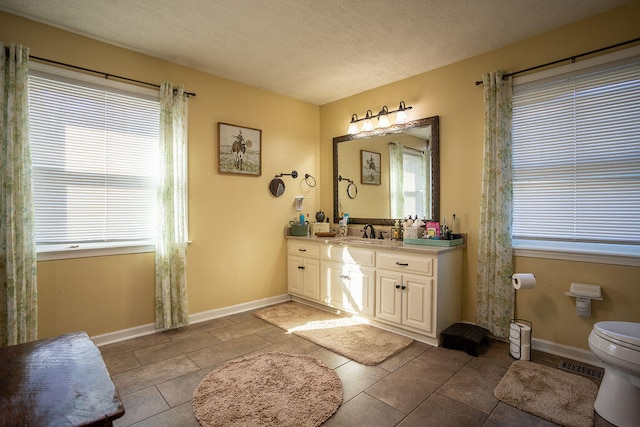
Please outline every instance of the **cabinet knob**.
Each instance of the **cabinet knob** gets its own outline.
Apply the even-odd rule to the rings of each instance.
[[[399,285],[395,285],[396,289],[400,289],[401,286]]]
[[[407,287],[403,285],[402,287],[401,285],[401,289],[404,290],[407,288]]]
[[[346,275],[342,275],[341,273],[340,278],[345,279],[350,279],[350,276]]]
[[[306,268],[303,266],[298,266],[298,269],[303,270]]]
[[[306,249],[301,248],[297,249],[301,252],[306,252]]]
[[[410,264],[406,263],[396,262],[396,265],[403,266],[407,266]]]

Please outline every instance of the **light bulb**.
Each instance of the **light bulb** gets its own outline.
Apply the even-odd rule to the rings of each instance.
[[[351,122],[349,125],[348,130],[348,134],[356,134],[360,131],[356,122]]]
[[[387,114],[383,114],[379,116],[378,121],[378,128],[385,128],[390,126],[390,123]]]
[[[363,124],[363,126],[362,130],[365,131],[370,131],[374,129],[371,119],[366,119]]]
[[[407,111],[401,110],[396,113],[396,124],[403,124],[407,122],[408,120],[408,118],[406,112]]]

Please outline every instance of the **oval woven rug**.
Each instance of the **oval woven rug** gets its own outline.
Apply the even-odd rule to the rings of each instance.
[[[257,354],[232,360],[208,374],[197,387],[193,395],[193,407],[196,417],[202,426],[318,426],[334,414],[342,402],[343,394],[342,384],[337,374],[318,359],[310,355],[271,352]]]

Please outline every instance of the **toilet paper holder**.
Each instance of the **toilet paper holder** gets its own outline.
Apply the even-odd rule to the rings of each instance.
[[[510,352],[511,357],[517,360],[524,360],[528,361],[531,360],[531,343],[533,331],[532,322],[527,320],[514,318],[510,322],[509,338]]]

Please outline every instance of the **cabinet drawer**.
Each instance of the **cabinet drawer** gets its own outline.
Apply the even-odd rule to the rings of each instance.
[[[297,255],[312,258],[319,258],[320,250],[319,245],[313,244],[307,242],[293,241],[289,240],[287,244],[288,252],[291,255]]]
[[[322,247],[322,259],[337,261],[343,263],[354,263],[363,266],[371,267],[375,266],[375,252],[369,249],[357,248],[339,245],[327,245]]]
[[[383,252],[377,252],[376,257],[376,264],[378,268],[389,269],[399,271],[408,271],[431,276],[433,275],[433,269],[434,261],[433,257],[426,255],[417,255]]]

